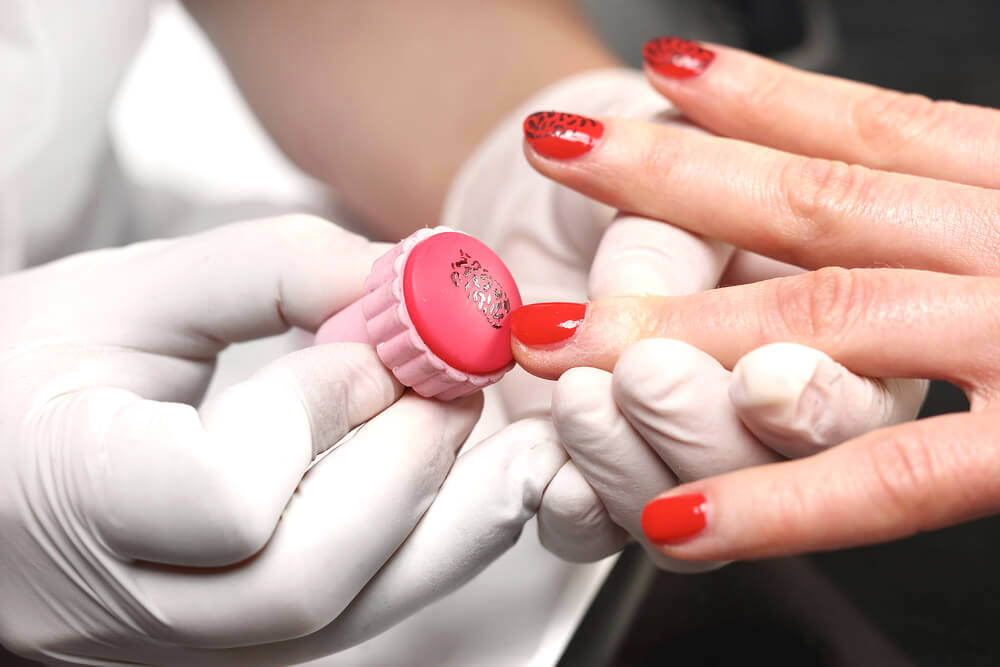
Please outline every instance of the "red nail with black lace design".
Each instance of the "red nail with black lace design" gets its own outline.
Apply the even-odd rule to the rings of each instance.
[[[688,79],[698,76],[704,72],[714,60],[715,53],[691,41],[676,37],[661,37],[648,41],[643,48],[643,57],[648,66],[658,74],[668,78],[677,79]]]
[[[604,125],[599,121],[575,114],[550,111],[535,112],[524,119],[523,127],[524,136],[534,151],[547,158],[565,159],[577,157],[589,151],[599,142],[604,132]]]

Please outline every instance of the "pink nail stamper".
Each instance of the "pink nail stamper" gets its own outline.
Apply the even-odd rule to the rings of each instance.
[[[497,381],[514,366],[510,343],[510,313],[522,305],[520,295],[508,268],[492,250],[472,236],[443,227],[419,229],[375,261],[364,286],[365,296],[328,319],[317,332],[316,343],[359,342],[373,344],[379,357],[401,382],[423,396],[449,400],[470,394]]]

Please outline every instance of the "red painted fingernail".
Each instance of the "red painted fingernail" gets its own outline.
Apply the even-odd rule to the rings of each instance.
[[[559,159],[573,158],[590,151],[603,135],[604,127],[602,123],[596,120],[575,114],[550,111],[535,112],[524,119],[523,127],[524,134],[531,147],[542,156]]]
[[[661,37],[648,41],[643,48],[643,56],[645,61],[654,71],[663,76],[675,79],[686,79],[695,77],[703,73],[715,58],[715,53],[698,45],[694,42],[676,37]]]
[[[510,321],[512,335],[521,343],[530,347],[537,347],[556,344],[566,340],[573,336],[584,319],[586,312],[586,304],[557,302],[555,303],[541,303],[523,306],[512,313]]]
[[[700,533],[706,527],[706,516],[707,500],[702,494],[696,493],[659,498],[648,503],[642,511],[641,524],[643,531],[649,540],[655,544],[665,544],[680,541]]]

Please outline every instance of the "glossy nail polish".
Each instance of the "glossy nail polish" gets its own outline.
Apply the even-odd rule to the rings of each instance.
[[[511,314],[511,334],[522,344],[531,347],[539,347],[557,344],[565,341],[572,337],[584,320],[586,312],[586,304],[558,302],[554,303],[542,303],[523,306]]]
[[[643,56],[646,63],[656,72],[665,77],[675,79],[686,79],[696,77],[705,71],[715,58],[715,53],[698,45],[694,42],[676,37],[661,37],[648,41],[643,48]]]
[[[700,533],[706,527],[706,515],[707,502],[703,494],[697,493],[658,498],[647,504],[643,510],[641,517],[641,526],[648,539],[655,544],[667,544],[684,540]]]
[[[524,119],[523,127],[524,135],[533,149],[542,156],[559,159],[566,159],[579,156],[591,150],[603,136],[604,130],[603,124],[596,120],[575,114],[550,111],[535,112]]]

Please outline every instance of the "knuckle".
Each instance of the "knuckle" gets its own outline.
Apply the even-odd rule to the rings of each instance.
[[[804,486],[799,483],[793,483],[789,485],[775,485],[770,495],[774,498],[774,505],[767,510],[773,515],[773,520],[768,521],[769,532],[764,532],[761,537],[766,541],[779,540],[788,535],[793,535],[801,529],[802,517],[810,515],[810,510],[816,506],[816,494],[814,488]]]
[[[463,480],[476,485],[483,498],[489,498],[480,508],[483,522],[510,535],[518,535],[523,524],[536,514],[552,481],[563,467],[567,460],[550,419],[529,418],[511,424],[475,447],[473,456],[462,456],[449,473],[449,480]]]
[[[844,333],[850,331],[871,300],[866,281],[860,279],[858,271],[839,267],[826,267],[789,279],[775,281],[772,285],[772,299],[764,301],[765,315],[762,320],[774,329],[775,340],[803,340],[808,343],[819,341],[839,339]]]
[[[927,135],[945,118],[954,113],[958,106],[954,103],[934,101],[922,95],[880,89],[860,99],[854,103],[849,116],[857,141],[870,158],[868,163],[889,167],[899,150]]]
[[[901,432],[893,433],[872,443],[867,450],[869,469],[873,477],[874,491],[886,504],[885,510],[891,512],[904,521],[919,521],[919,517],[925,515],[923,499],[933,487],[936,468],[930,445],[917,429],[908,429]]]
[[[967,201],[962,204],[964,208],[963,216],[966,220],[964,227],[967,231],[968,245],[973,249],[972,264],[967,267],[963,267],[957,272],[966,273],[977,272],[986,275],[1000,275],[1000,257],[995,251],[1000,241],[1000,192],[993,190],[981,191],[982,199],[978,201]]]
[[[649,381],[658,382],[663,377],[651,367],[658,365],[653,355],[658,351],[654,343],[659,342],[655,339],[646,339],[632,345],[624,351],[615,364],[612,379],[613,391],[616,401],[630,403],[643,403],[649,392]]]
[[[561,436],[573,443],[578,439],[575,434],[582,433],[590,434],[592,439],[606,431],[614,407],[610,391],[611,375],[604,371],[588,368],[574,368],[563,374],[555,385],[552,400],[553,422]]]
[[[620,550],[628,536],[619,526],[613,523],[598,501],[579,509],[586,510],[574,513],[564,511],[565,507],[548,506],[543,504],[538,515],[538,535],[541,545],[550,552],[566,560],[574,562],[588,562],[598,560]]]
[[[238,502],[236,507],[228,507],[216,522],[222,535],[228,533],[229,537],[226,546],[231,554],[227,560],[238,562],[248,559],[262,550],[270,539],[274,528],[274,524],[270,516],[262,512],[247,511],[245,502]]]
[[[779,195],[781,203],[789,215],[789,225],[778,229],[778,245],[789,250],[794,261],[800,249],[813,248],[818,244],[829,243],[837,240],[838,226],[843,216],[864,202],[872,186],[873,176],[871,170],[858,165],[849,165],[843,162],[794,156],[782,165],[779,176]]]
[[[276,519],[271,517],[265,503],[256,503],[246,494],[242,480],[236,479],[234,475],[218,471],[230,468],[214,465],[202,467],[199,475],[201,483],[198,485],[201,509],[197,515],[202,527],[201,534],[213,543],[214,561],[234,563],[246,560],[261,551],[271,537]]]
[[[403,388],[395,379],[390,370],[380,361],[373,348],[365,351],[364,355],[352,355],[345,359],[344,373],[337,380],[333,392],[338,405],[349,406],[350,410],[345,412],[354,417],[370,416],[361,414],[362,410],[360,405],[366,405],[374,399],[378,405],[389,405],[402,394]]]
[[[545,494],[543,504],[544,514],[550,518],[558,518],[559,524],[564,527],[562,532],[568,531],[583,534],[595,530],[607,521],[607,513],[602,502],[593,489],[587,483],[561,483]]]

